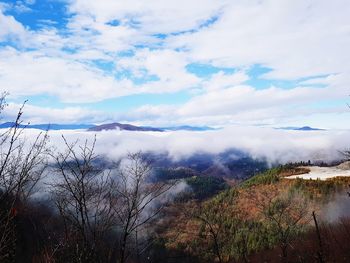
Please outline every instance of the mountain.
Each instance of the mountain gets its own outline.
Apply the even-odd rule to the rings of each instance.
[[[131,131],[150,131],[163,132],[164,130],[157,128],[149,127],[137,126],[129,124],[114,123],[110,123],[108,124],[104,124],[92,127],[87,130],[89,131],[93,131],[112,130],[117,129]]]
[[[239,180],[248,178],[260,172],[262,172],[268,169],[267,161],[253,158],[248,154],[238,150],[232,149],[219,154],[203,153],[195,153],[192,155],[175,161],[166,154],[144,153],[146,159],[151,161],[153,167],[162,168],[156,172],[156,177],[161,178],[173,179],[186,178],[190,176],[197,175],[207,176],[221,178],[235,179]]]
[[[31,124],[26,125],[22,124],[18,126],[21,128],[29,128],[43,130],[71,130],[84,129],[88,129],[94,127],[94,125],[90,124],[35,124],[31,125]],[[14,122],[7,122],[0,124],[0,128],[10,128],[14,126]]]
[[[326,129],[315,128],[308,126],[304,126],[302,127],[281,127],[276,129],[289,130],[304,131],[322,131]]]
[[[114,129],[126,130],[131,131],[155,131],[159,132],[168,131],[203,131],[214,130],[216,129],[206,126],[193,126],[185,125],[181,126],[161,127],[138,126],[137,126],[129,124],[116,123],[118,122],[114,123],[111,123],[99,125],[88,129],[90,131],[115,130]]]
[[[297,128],[294,130],[307,131],[321,130],[325,130],[323,129],[318,128],[314,128],[307,126],[303,126],[305,127]]]

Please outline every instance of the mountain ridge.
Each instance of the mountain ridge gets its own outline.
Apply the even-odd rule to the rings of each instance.
[[[311,127],[309,126],[304,126],[300,127],[280,127],[275,129],[286,130],[304,131],[324,131],[325,129]]]
[[[131,131],[151,131],[155,132],[178,131],[204,131],[215,130],[217,129],[207,126],[192,126],[188,125],[174,126],[162,127],[142,126],[138,126],[126,123],[112,122],[114,123],[106,123],[98,125],[92,124],[59,124],[51,123],[53,124],[48,123],[36,124],[20,124],[19,127],[22,128],[34,129],[45,130],[83,130],[92,131],[113,130],[117,129]],[[11,128],[16,124],[13,122],[5,122],[0,124],[0,128]]]

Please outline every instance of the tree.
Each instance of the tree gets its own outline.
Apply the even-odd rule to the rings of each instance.
[[[225,262],[229,262],[237,257],[241,256],[241,255],[232,250],[232,246],[236,246],[239,230],[242,226],[241,213],[237,210],[236,205],[237,191],[229,191],[223,193],[215,198],[199,205],[189,217],[200,222],[199,228],[198,237],[204,241],[203,245],[208,246],[208,250],[212,252],[212,260],[220,263]]]
[[[223,217],[222,218],[222,213],[216,213],[220,211],[220,207],[217,211],[211,211],[211,209],[203,209],[202,206],[194,217],[199,220],[202,224],[201,228],[200,235],[206,239],[209,237],[212,241],[212,245],[211,245],[213,253],[217,259],[219,263],[223,263],[223,247],[225,243],[224,237],[228,234],[225,230],[225,221]]]
[[[48,138],[47,132],[42,132],[37,135],[32,143],[25,142],[24,133],[25,124],[24,126],[22,119],[24,104],[20,108],[12,125],[9,129],[0,132],[0,261],[10,260],[14,255],[15,244],[16,239],[14,218],[16,217],[20,203],[26,202],[33,193],[47,166],[47,154],[49,150],[47,146]],[[6,92],[0,96],[0,114],[6,106]]]
[[[115,196],[113,196],[114,190],[116,186],[114,181],[111,176],[110,172],[102,167],[98,167],[96,163],[97,156],[94,151],[96,139],[89,145],[87,139],[83,145],[78,145],[78,140],[71,144],[62,136],[66,148],[66,152],[60,152],[53,156],[56,164],[56,171],[58,176],[58,180],[52,184],[52,191],[54,200],[60,214],[63,219],[65,228],[65,244],[75,246],[74,250],[74,262],[105,262],[106,260],[98,254],[98,247],[108,231],[115,225],[115,214],[114,204]]]
[[[52,186],[53,198],[65,225],[65,246],[76,245],[73,253],[75,262],[127,262],[132,250],[137,258],[147,249],[147,244],[141,244],[140,239],[146,236],[145,229],[160,212],[165,204],[158,200],[176,183],[167,183],[163,182],[155,183],[151,181],[152,167],[140,153],[130,154],[122,166],[118,165],[115,169],[109,169],[98,164],[98,156],[94,153],[96,138],[90,145],[87,141],[81,146],[77,141],[70,143],[63,137],[66,151],[53,155],[56,165],[56,171],[59,179]],[[100,252],[102,242],[106,248],[110,245],[105,242],[107,237],[115,240],[109,252]]]
[[[117,202],[115,208],[115,212],[119,221],[120,237],[118,244],[119,250],[119,262],[122,263],[126,262],[130,255],[132,244],[131,240],[135,240],[133,249],[136,253],[137,259],[147,247],[147,243],[142,246],[139,241],[140,236],[146,228],[157,216],[164,207],[164,202],[160,202],[160,198],[176,184],[176,181],[170,182],[151,182],[152,170],[151,163],[140,153],[129,154],[125,164],[120,169],[117,178]]]
[[[259,203],[259,207],[263,216],[267,220],[269,229],[275,238],[280,247],[282,261],[285,261],[287,257],[288,248],[294,239],[305,227],[311,220],[310,206],[307,200],[299,194],[294,192],[290,193],[283,193],[279,195],[269,193],[265,192],[263,201]]]

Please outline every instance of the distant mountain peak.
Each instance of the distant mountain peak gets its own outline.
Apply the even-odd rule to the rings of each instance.
[[[301,127],[281,127],[276,129],[288,130],[303,131],[321,131],[326,129],[316,128],[315,128],[308,126],[305,126]]]
[[[206,126],[193,126],[187,125],[177,126],[161,127],[139,126],[128,124],[124,124],[116,122],[114,123],[110,123],[98,125],[94,127],[92,127],[87,131],[94,131],[111,130],[118,129],[122,130],[135,131],[154,131],[158,132],[171,131],[203,131],[214,130],[216,129]]]
[[[160,132],[165,131],[159,128],[148,127],[131,125],[132,124],[124,124],[116,122],[115,123],[111,123],[99,125],[89,128],[88,131],[96,131],[111,130],[120,129],[118,130],[137,131],[153,131]]]

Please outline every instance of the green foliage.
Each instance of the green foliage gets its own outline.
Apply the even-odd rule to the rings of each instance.
[[[211,199],[205,202],[201,208],[198,218],[201,218],[201,224],[199,227],[198,238],[204,241],[204,243],[195,242],[195,246],[191,242],[190,246],[194,251],[199,247],[201,248],[199,252],[195,253],[205,261],[213,260],[217,257],[214,250],[215,246],[213,235],[210,230],[209,224],[215,232],[221,255],[226,261],[234,258],[238,260],[243,259],[247,259],[252,253],[271,248],[277,244],[278,238],[276,231],[272,231],[268,222],[259,220],[246,219],[243,212],[235,207],[236,201],[240,194],[236,188],[231,188],[221,192]],[[206,250],[204,255],[202,250]]]
[[[243,157],[236,160],[231,160],[228,162],[226,164],[231,173],[235,175],[235,178],[240,178],[242,179],[253,174],[260,173],[265,171],[268,169],[267,162],[264,160],[254,159],[250,157]]]
[[[236,188],[229,188],[221,192],[215,196],[209,201],[215,205],[217,205],[223,203],[229,204],[233,204],[238,195],[238,192]]]
[[[278,167],[270,169],[263,173],[258,174],[243,182],[241,185],[242,188],[247,188],[258,185],[274,184],[280,180],[280,176],[278,175],[285,169],[281,166]]]
[[[205,218],[199,228],[198,238],[206,241],[201,245],[196,242],[196,247],[205,247],[206,252],[205,257],[203,254],[194,252],[197,256],[201,256],[203,260],[214,260],[219,257],[215,254],[213,236],[210,232],[209,223],[215,231],[216,236],[224,262],[228,262],[233,259],[246,261],[251,254],[268,249],[271,249],[282,243],[286,247],[293,239],[304,231],[304,224],[301,223],[307,213],[307,206],[304,198],[295,192],[291,192],[285,196],[281,196],[270,202],[261,213],[265,218],[247,219],[245,215],[245,211],[240,211],[236,205],[236,201],[240,198],[239,193],[245,189],[253,186],[274,184],[280,181],[281,173],[288,173],[295,170],[295,167],[280,166],[269,170],[253,177],[246,181],[237,188],[226,189],[204,203],[201,207],[201,216]]]
[[[228,186],[224,179],[220,178],[203,176],[194,176],[186,179],[186,183],[191,187],[193,198],[201,200],[210,197],[219,193],[219,192],[224,190],[228,188]]]
[[[182,167],[176,168],[172,168],[156,167],[158,168],[154,168],[154,180],[157,181],[163,181],[176,179],[180,179],[192,177],[198,174],[193,170],[189,168]]]
[[[231,229],[230,241],[225,246],[225,253],[232,258],[239,259],[243,259],[248,257],[252,253],[273,247],[275,243],[276,238],[272,235],[273,233],[269,231],[264,223],[256,221],[249,221],[251,220],[243,221],[238,222],[236,229]]]
[[[199,216],[203,219],[195,219],[199,224],[196,235],[191,236],[186,247],[181,247],[201,262],[218,262],[218,253],[221,254],[222,262],[248,262],[252,254],[266,250],[279,248],[281,256],[286,256],[292,242],[297,242],[298,238],[305,234],[310,228],[309,220],[311,219],[309,202],[312,198],[317,202],[324,201],[335,193],[348,187],[350,183],[350,178],[334,178],[326,181],[297,179],[293,180],[286,180],[282,183],[278,184],[284,176],[306,172],[294,163],[270,169],[263,173],[257,174],[236,187],[225,189],[206,201],[201,203]],[[200,195],[209,189],[214,178],[205,178],[191,177],[186,180]],[[260,204],[259,208],[249,204],[249,196],[243,195],[247,192],[259,195],[258,201],[266,200]],[[239,209],[246,208],[259,209],[249,214]],[[279,187],[288,188],[282,193],[278,193]],[[269,189],[274,189],[277,191],[269,195]],[[215,248],[215,243],[219,245],[219,250]],[[261,186],[254,189],[247,189],[255,186]],[[276,188],[267,185],[276,184]],[[260,197],[266,194],[266,199]],[[255,218],[255,213],[260,213]],[[219,185],[221,183],[214,181]]]
[[[311,179],[307,180],[299,178],[295,179],[290,189],[291,192],[300,192],[306,197],[312,200],[322,201],[324,202],[329,200],[334,194],[343,190],[349,185],[350,179],[343,177],[339,177],[326,180],[319,180],[321,179],[313,180]]]

